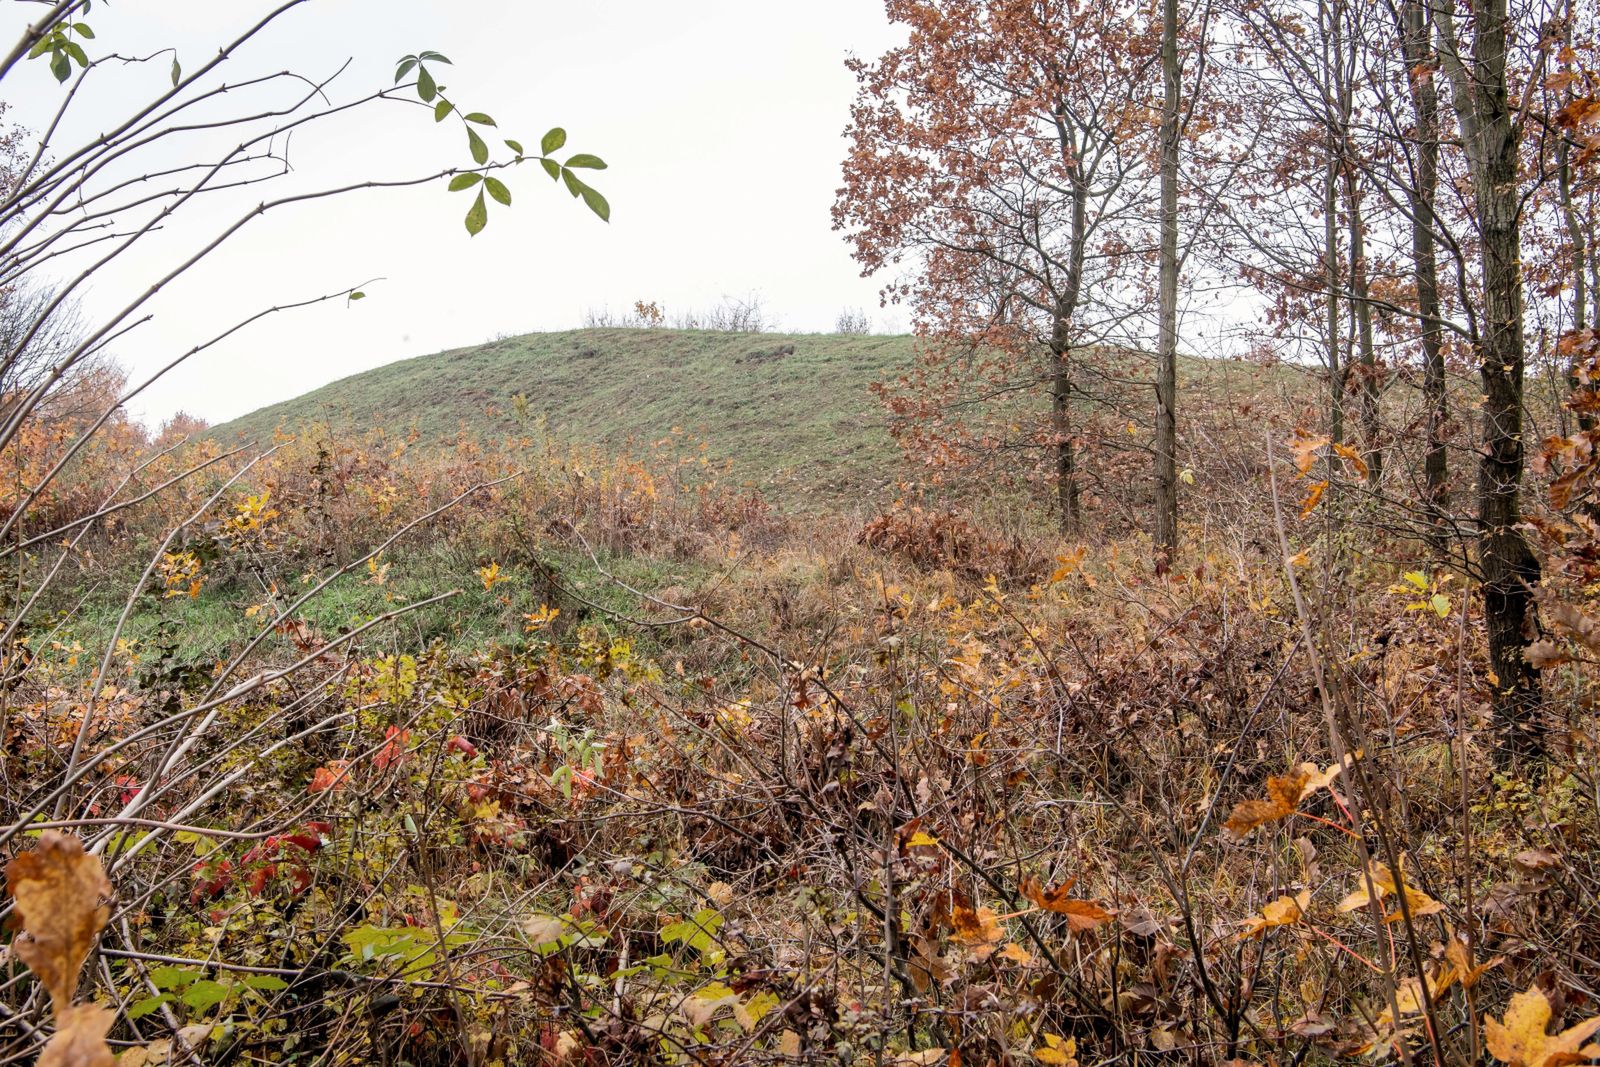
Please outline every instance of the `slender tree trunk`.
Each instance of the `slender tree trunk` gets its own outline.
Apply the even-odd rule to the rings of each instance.
[[[1054,115],[1061,157],[1068,173],[1072,195],[1071,223],[1066,274],[1062,288],[1057,293],[1052,311],[1051,354],[1052,428],[1056,443],[1056,466],[1059,528],[1064,535],[1077,535],[1081,526],[1080,491],[1077,468],[1076,443],[1073,438],[1070,407],[1072,388],[1071,374],[1072,326],[1081,294],[1088,241],[1088,209],[1090,190],[1064,106],[1058,103]]]
[[[1571,146],[1566,136],[1558,136],[1556,154],[1558,195],[1569,247],[1572,302],[1572,330],[1584,330],[1588,323],[1587,262],[1587,244],[1584,230],[1573,202],[1572,188]],[[1593,415],[1585,410],[1578,410],[1577,417],[1579,428],[1585,431],[1593,429],[1595,422]],[[1569,387],[1575,390],[1580,386],[1575,361],[1568,369]],[[1568,89],[1568,101],[1572,97]]]
[[[1359,362],[1360,408],[1361,430],[1369,483],[1375,487],[1380,483],[1383,461],[1380,438],[1380,399],[1381,383],[1375,354],[1365,248],[1364,221],[1354,167],[1345,167],[1344,180],[1349,234],[1350,280],[1354,334]]]
[[[1341,279],[1338,226],[1338,158],[1330,136],[1324,182],[1324,260],[1326,299],[1327,364],[1330,384],[1329,435],[1334,443],[1342,443],[1345,387],[1345,370],[1341,355],[1339,289]]]
[[[1483,283],[1483,323],[1479,357],[1482,386],[1482,453],[1478,481],[1481,568],[1495,714],[1506,756],[1539,756],[1544,748],[1539,716],[1542,697],[1539,676],[1523,655],[1526,644],[1534,638],[1538,625],[1533,590],[1539,583],[1540,567],[1519,527],[1523,448],[1524,313],[1520,250],[1517,114],[1510,101],[1506,74],[1507,0],[1474,0],[1471,57],[1459,55],[1452,0],[1441,0],[1436,10],[1440,54],[1452,81],[1452,99],[1461,125],[1480,237]]]
[[[1412,248],[1423,356],[1423,392],[1426,415],[1426,447],[1424,459],[1424,503],[1430,525],[1430,539],[1438,550],[1445,549],[1445,522],[1448,509],[1446,427],[1448,414],[1434,229],[1438,174],[1439,138],[1437,89],[1431,75],[1432,57],[1427,9],[1424,0],[1406,0],[1401,13],[1401,35],[1416,130],[1417,176],[1415,187],[1409,190]]]
[[[1071,387],[1071,355],[1070,318],[1058,311],[1053,320],[1050,347],[1052,362],[1051,390],[1052,400],[1052,430],[1055,441],[1059,528],[1062,534],[1072,536],[1079,532],[1081,520],[1075,446],[1072,434],[1070,411]]]
[[[1180,76],[1177,43],[1177,0],[1163,0],[1161,60],[1165,92],[1160,138],[1160,187],[1161,209],[1159,263],[1159,330],[1156,379],[1154,548],[1158,567],[1172,564],[1178,551],[1177,507],[1176,426],[1178,239],[1177,189],[1179,156]]]

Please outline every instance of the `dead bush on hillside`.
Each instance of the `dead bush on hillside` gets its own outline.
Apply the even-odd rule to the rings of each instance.
[[[917,505],[887,511],[870,520],[859,533],[857,543],[897,555],[925,570],[944,569],[966,577],[981,579],[991,574],[1008,581],[1027,582],[1049,572],[1049,556],[1017,535],[1006,541],[985,533],[970,521],[950,511],[929,512]]]

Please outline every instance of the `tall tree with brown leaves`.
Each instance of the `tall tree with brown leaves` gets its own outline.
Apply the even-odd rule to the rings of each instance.
[[[890,282],[885,298],[910,301],[923,335],[958,352],[981,345],[997,388],[1017,391],[1041,384],[1050,397],[1049,427],[1035,439],[1051,449],[1060,527],[1076,533],[1082,520],[1074,367],[1077,353],[1101,340],[1116,317],[1105,309],[1126,293],[1145,263],[1130,240],[1130,228],[1146,224],[1139,209],[1153,179],[1148,132],[1157,107],[1156,44],[1135,9],[1121,4],[1081,5],[1058,0],[932,0],[888,0],[888,16],[909,30],[909,41],[872,62],[851,62],[860,84],[849,129],[850,147],[834,212],[835,227],[846,231],[867,274],[913,259],[913,277]]]

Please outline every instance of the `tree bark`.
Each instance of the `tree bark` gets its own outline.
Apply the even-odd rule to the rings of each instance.
[[[1050,348],[1052,363],[1051,389],[1052,401],[1052,431],[1055,440],[1059,530],[1064,535],[1076,535],[1080,528],[1080,506],[1075,451],[1070,414],[1071,384],[1071,357],[1070,316],[1061,313],[1059,308],[1053,320]]]
[[[1338,159],[1330,136],[1324,182],[1324,206],[1325,220],[1323,249],[1326,295],[1327,362],[1330,392],[1329,401],[1330,440],[1335,444],[1343,442],[1343,426],[1345,383],[1345,369],[1341,356],[1339,290],[1341,276],[1337,219],[1338,215]]]
[[[1159,312],[1154,446],[1155,476],[1154,550],[1158,567],[1170,566],[1178,552],[1177,506],[1176,427],[1178,241],[1177,189],[1179,156],[1180,74],[1177,44],[1177,0],[1163,0],[1161,57],[1165,94],[1160,135],[1160,193],[1161,205],[1158,294]]]
[[[1380,481],[1383,462],[1380,438],[1380,394],[1381,384],[1375,353],[1365,247],[1364,223],[1357,180],[1353,166],[1346,166],[1344,180],[1349,238],[1351,297],[1355,341],[1359,358],[1360,411],[1361,429],[1369,482],[1374,488]]]
[[[1496,720],[1505,757],[1540,756],[1545,749],[1539,719],[1542,696],[1539,676],[1524,656],[1524,647],[1536,634],[1538,622],[1533,595],[1541,567],[1520,530],[1520,492],[1524,461],[1523,431],[1524,315],[1520,252],[1517,114],[1510,103],[1506,70],[1507,0],[1472,0],[1473,29],[1470,58],[1460,55],[1452,0],[1442,0],[1436,10],[1440,54],[1452,84],[1452,100],[1460,123],[1480,234],[1483,304],[1479,359],[1482,384],[1482,452],[1478,480],[1479,514],[1479,553]]]
[[[1424,459],[1424,505],[1429,521],[1431,541],[1438,550],[1445,549],[1445,522],[1448,508],[1446,430],[1448,414],[1434,227],[1438,177],[1439,137],[1437,89],[1433,81],[1431,39],[1427,8],[1423,0],[1406,0],[1401,11],[1401,37],[1416,131],[1417,175],[1415,187],[1408,190],[1411,225],[1411,238],[1423,356],[1423,390],[1426,425],[1426,447]]]

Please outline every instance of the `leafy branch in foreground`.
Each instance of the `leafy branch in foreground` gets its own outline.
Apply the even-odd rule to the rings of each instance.
[[[491,163],[491,150],[479,127],[499,129],[496,120],[485,112],[463,110],[446,95],[446,88],[428,68],[427,63],[454,65],[447,57],[435,51],[427,50],[400,58],[394,78],[396,84],[415,71],[414,87],[421,103],[431,106],[436,123],[454,116],[460,121],[474,165],[484,169],[519,165],[529,158],[537,160],[552,180],[561,180],[574,198],[582,198],[587,206],[604,221],[610,221],[610,207],[607,199],[577,176],[578,169],[603,170],[608,166],[598,155],[577,153],[560,162],[552,155],[566,145],[567,131],[557,126],[541,137],[538,155],[528,156],[521,140],[506,138],[502,143],[516,155],[507,163]],[[473,170],[454,175],[448,185],[451,192],[478,190],[464,221],[469,234],[476,236],[488,223],[488,198],[508,207],[512,204],[512,193],[501,179],[484,171]]]

